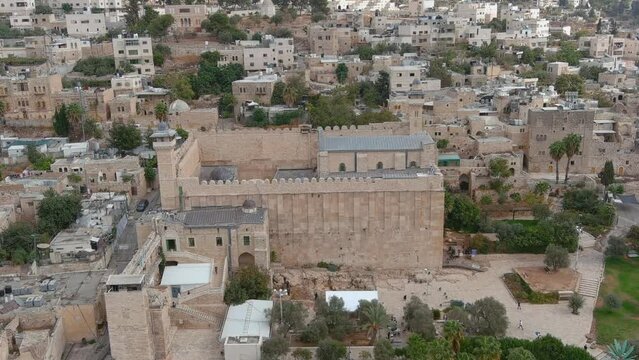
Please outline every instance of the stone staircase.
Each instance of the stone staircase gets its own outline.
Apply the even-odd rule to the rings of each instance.
[[[213,287],[209,285],[203,285],[203,286],[193,289],[186,293],[182,293],[178,299],[179,303],[181,304],[188,301],[199,297],[204,295],[215,294],[223,294],[223,289],[219,287]]]
[[[181,305],[176,305],[175,309],[191,316],[197,319],[208,323],[212,325],[214,329],[218,329],[221,327],[221,323],[220,319],[216,317],[194,309],[190,307],[179,304]]]
[[[579,283],[578,292],[580,295],[590,297],[597,298],[598,294],[599,287],[601,282],[600,279],[590,279],[582,278]]]

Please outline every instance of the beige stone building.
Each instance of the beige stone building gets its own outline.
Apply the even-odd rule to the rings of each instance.
[[[153,60],[152,39],[149,37],[141,37],[134,33],[132,37],[124,37],[120,35],[112,40],[113,44],[113,53],[117,68],[123,68],[127,63],[132,65],[136,70],[137,74],[145,75],[149,76],[155,74],[155,70]]]
[[[261,105],[270,105],[272,95],[275,84],[280,80],[277,74],[269,74],[263,75],[258,75],[248,76],[243,79],[234,81],[232,84],[232,92],[236,101],[235,112],[236,117],[243,112],[244,105],[251,102],[255,102]]]
[[[66,22],[66,26],[69,36],[82,38],[89,37],[96,37],[107,34],[106,17],[104,13],[97,14],[87,13],[81,13],[77,14],[68,14],[65,16]]]
[[[174,22],[171,27],[174,32],[178,34],[181,34],[189,32],[199,32],[201,29],[201,22],[206,19],[208,14],[207,7],[206,5],[165,5],[165,13],[174,17]]]
[[[314,25],[309,28],[308,34],[311,53],[322,55],[344,55],[351,52],[354,45],[358,40],[357,33],[350,28],[336,28],[324,27],[320,25]]]
[[[269,68],[282,68],[287,69],[291,68],[294,64],[295,51],[294,47],[293,38],[275,38],[271,35],[264,35],[261,41],[241,41],[240,44],[243,48],[244,69],[247,71],[263,71]]]
[[[436,145],[426,133],[409,135],[408,127],[402,124],[380,125],[376,127],[362,127],[355,129],[313,131],[307,128],[279,131],[269,131],[250,129],[240,131],[192,133],[187,141],[179,146],[170,131],[156,132],[154,146],[157,153],[162,205],[164,209],[192,210],[214,206],[241,206],[247,199],[268,210],[268,227],[270,246],[286,266],[298,266],[323,260],[358,266],[377,266],[383,268],[409,267],[440,267],[442,260],[443,208],[443,176],[436,170]]]
[[[109,120],[110,116],[109,104],[114,97],[113,89],[92,88],[94,89],[83,89],[79,90],[75,89],[66,89],[59,92],[52,97],[56,108],[63,104],[68,105],[75,103],[81,104],[83,100],[86,105],[85,109],[88,116],[100,122],[104,122]]]
[[[10,123],[17,126],[28,126],[51,127],[51,119],[55,109],[55,105],[53,99],[54,95],[62,90],[62,83],[60,75],[53,75],[39,76],[29,71],[13,77],[0,77],[0,99],[8,105],[4,117]]]

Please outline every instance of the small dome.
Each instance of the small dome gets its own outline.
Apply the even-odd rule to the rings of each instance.
[[[179,99],[171,103],[169,107],[169,114],[174,114],[189,111],[190,109],[189,105],[184,101]]]
[[[252,209],[256,208],[256,206],[255,201],[248,199],[244,201],[242,206],[244,210],[245,209]]]

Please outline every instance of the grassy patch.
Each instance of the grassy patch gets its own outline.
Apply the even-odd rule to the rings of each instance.
[[[542,293],[533,291],[519,275],[514,273],[506,273],[503,278],[505,284],[516,299],[520,302],[535,304],[554,304],[558,302],[558,292]]]
[[[612,343],[614,339],[624,340],[625,339],[634,340],[639,339],[639,270],[639,259],[626,259],[619,257],[611,257],[606,259],[606,264],[605,279],[602,285],[600,293],[600,300],[597,304],[603,304],[595,310],[595,315],[597,331],[597,341],[601,344],[607,344]],[[605,296],[612,293],[616,294],[622,299],[623,303],[621,307],[617,309],[612,309],[603,305]]]
[[[538,226],[538,221],[536,220],[503,220],[503,222],[511,224],[518,224],[522,225],[525,229],[534,229]]]

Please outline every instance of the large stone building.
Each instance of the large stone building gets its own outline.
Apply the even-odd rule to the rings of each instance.
[[[18,126],[28,126],[51,127],[50,119],[52,118],[55,109],[54,106],[53,96],[62,90],[62,83],[60,75],[53,75],[39,76],[30,71],[25,71],[17,76],[9,77],[0,77],[0,100],[6,103],[6,112],[3,117],[11,124]]]
[[[425,133],[408,134],[408,126],[394,124],[339,130],[312,130],[304,127],[291,130],[271,131],[249,129],[239,131],[194,133],[183,143],[176,142],[173,131],[165,130],[154,133],[154,148],[157,152],[162,205],[164,209],[185,211],[213,206],[240,206],[248,199],[268,211],[268,231],[270,246],[286,266],[299,266],[324,260],[357,266],[375,265],[383,268],[410,267],[440,267],[442,263],[443,209],[443,179],[436,167],[437,153],[434,141]]]
[[[174,21],[171,28],[175,33],[181,34],[189,32],[199,32],[201,29],[201,22],[206,19],[208,14],[206,5],[165,5],[165,13],[174,17]]]
[[[121,35],[113,39],[113,52],[116,65],[117,68],[124,68],[128,64],[133,66],[138,74],[149,76],[155,74],[154,62],[153,61],[152,39],[149,37],[139,37],[137,33],[130,37],[124,37]]]

